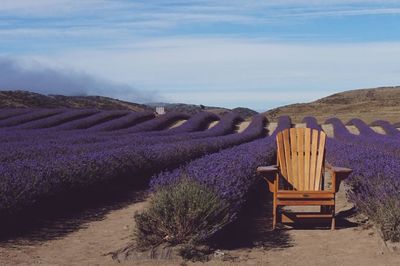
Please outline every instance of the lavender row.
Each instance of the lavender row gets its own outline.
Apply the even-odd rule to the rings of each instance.
[[[1,109],[0,112],[0,120],[6,119],[11,117],[27,113],[32,111],[31,109],[25,108],[12,108],[8,109]]]
[[[373,137],[371,138],[378,137],[384,137],[384,135],[378,133],[373,130],[364,122],[360,119],[356,118],[352,119],[346,124],[349,125],[354,125],[359,131],[361,136],[368,137]]]
[[[210,137],[214,137],[229,134],[233,132],[234,126],[239,117],[235,114],[231,113],[224,116],[216,126],[208,130],[201,132],[161,136],[155,136],[149,137],[143,134],[125,134],[118,137],[110,133],[106,136],[99,136],[91,134],[86,135],[75,131],[76,136],[72,142],[72,135],[66,138],[62,135],[58,138],[54,138],[47,142],[41,140],[29,143],[29,140],[23,142],[9,143],[2,143],[0,146],[4,152],[0,154],[0,162],[5,163],[23,159],[46,158],[51,158],[58,155],[77,154],[96,151],[100,149],[111,149],[131,145],[141,146],[142,145],[153,145],[161,143],[170,143]]]
[[[278,126],[272,136],[253,141],[249,143],[244,144],[216,153],[207,155],[193,161],[186,165],[171,171],[167,171],[152,177],[151,184],[152,189],[156,191],[164,186],[174,184],[184,179],[192,179],[206,186],[224,200],[229,203],[229,212],[230,222],[234,221],[238,216],[244,205],[252,188],[257,184],[259,180],[255,172],[256,166],[274,164],[276,150],[275,137],[276,133],[286,128],[290,128],[291,124],[289,117],[281,117],[278,123]],[[206,238],[211,236],[203,236]]]
[[[190,117],[186,114],[170,112],[153,119],[139,124],[135,126],[120,130],[117,131],[120,133],[129,133],[146,132],[150,131],[161,130],[166,128],[170,126],[174,123],[180,120],[187,119]]]
[[[48,117],[33,121],[21,124],[21,125],[16,126],[16,128],[21,129],[33,129],[48,128],[55,127],[64,123],[65,123],[78,119],[84,118],[88,116],[90,116],[99,112],[99,110],[91,109],[88,110],[84,109],[82,110],[79,109],[75,110],[71,110]]]
[[[213,113],[207,112],[199,112],[192,116],[186,121],[182,124],[178,126],[152,132],[145,132],[142,134],[148,137],[157,136],[167,136],[179,134],[183,133],[187,133],[199,131],[204,131],[208,127],[211,122],[220,120],[220,117]]]
[[[358,209],[366,214],[378,224],[386,240],[400,241],[400,228],[399,224],[400,220],[400,158],[367,145],[360,145],[356,143],[345,142],[335,139],[328,138],[327,145],[327,159],[331,164],[344,166],[353,169],[348,182],[352,187],[350,198],[355,204]],[[347,128],[340,126],[335,128],[335,134],[343,136],[348,135]],[[317,127],[316,120],[309,119],[307,122],[307,127]]]
[[[32,112],[20,114],[21,115],[13,116],[11,117],[0,121],[0,127],[8,127],[13,126],[32,121],[52,116],[60,113],[64,110],[60,109],[41,109],[37,110],[33,110]]]
[[[105,142],[112,140],[118,137],[120,143],[122,139],[128,142],[145,143],[155,143],[165,141],[177,141],[200,137],[206,137],[224,135],[230,133],[227,129],[232,128],[233,123],[238,120],[238,116],[229,114],[214,130],[201,132],[192,135],[188,134],[178,134],[179,130],[175,135],[168,138],[149,138],[153,136],[163,135],[168,136],[173,134],[162,134],[170,131],[168,130],[157,132],[148,132],[138,135],[126,134],[122,134],[118,132],[111,132],[108,134],[96,134],[98,130],[97,126],[93,127],[86,131],[77,130],[66,132],[60,132],[56,134],[51,131],[45,130],[38,131],[8,132],[12,137],[23,135],[23,140],[19,143],[11,142],[9,138],[5,144],[13,147],[18,146],[22,147],[27,146],[32,150],[36,144],[38,149],[49,149],[52,147],[43,147],[49,143],[54,147],[67,146],[75,144],[93,144],[97,142]],[[203,113],[207,115],[198,114],[192,117],[184,124],[189,125],[179,131],[183,133],[185,130],[193,130],[200,129],[211,120],[219,118],[215,115],[211,113]],[[181,114],[170,114],[151,121],[147,121],[156,125],[164,122],[163,117],[175,119],[183,118]],[[149,113],[133,113],[132,115],[138,120],[153,115]],[[111,120],[108,126],[112,126],[116,124],[120,125],[120,123],[114,123]],[[77,112],[68,112],[70,113],[81,114],[85,112],[81,111]],[[30,135],[29,140],[24,136]],[[39,136],[39,138],[35,138],[32,136]],[[17,138],[16,140],[21,140]],[[102,126],[103,124],[98,125]]]
[[[387,121],[381,120],[376,120],[369,125],[373,126],[377,126],[382,127],[386,134],[390,136],[400,136],[400,131],[393,125]]]
[[[334,131],[334,138],[350,143],[357,144],[363,146],[367,146],[373,149],[387,152],[395,156],[400,156],[400,140],[392,137],[388,137],[377,133],[375,133],[376,135],[366,133],[368,136],[362,135],[356,135],[349,133],[347,129],[344,125],[339,119],[335,118],[331,118],[325,122],[332,124]]]
[[[94,131],[98,132],[103,131],[112,131],[132,127],[138,124],[155,118],[155,117],[154,113],[150,112],[136,112],[114,119],[110,121],[99,124],[90,128],[90,131]]]
[[[215,152],[259,138],[265,134],[265,117],[256,116],[246,130],[239,134],[233,134],[221,137],[213,137],[165,144],[137,146],[133,144],[111,149],[103,149],[100,143],[96,152],[75,153],[66,155],[22,160],[0,164],[0,174],[2,178],[0,184],[0,213],[6,216],[32,206],[40,198],[63,194],[66,198],[73,197],[73,191],[92,187],[107,182],[117,182],[121,178],[143,178],[145,174],[152,173],[187,162],[205,154]]]
[[[113,111],[103,111],[85,118],[74,120],[67,123],[64,123],[60,125],[53,129],[60,130],[65,130],[82,129],[86,129],[91,127],[111,120],[117,118],[119,118],[130,113],[130,111],[124,110],[117,110]]]
[[[217,121],[221,118],[215,114],[208,112],[199,112],[191,117],[188,121],[177,127],[168,130],[168,134],[172,134],[190,132],[199,131],[207,129],[210,123],[214,121]]]
[[[363,212],[378,224],[386,240],[390,239],[396,241],[400,241],[400,229],[399,225],[400,219],[399,213],[400,207],[400,159],[385,152],[379,151],[358,145],[346,143],[334,140],[328,140],[327,151],[327,159],[334,164],[346,166],[353,169],[349,182],[352,187],[352,191],[350,194],[350,198],[355,204],[358,209]]]
[[[136,133],[162,129],[176,121],[183,119],[187,119],[188,115],[177,113],[169,113],[164,115],[163,115],[149,121],[143,122],[126,129],[114,131],[109,134],[105,133],[102,135],[95,132],[87,132],[88,130],[63,131],[55,132],[47,129],[25,130],[20,130],[20,128],[14,128],[0,129],[0,142],[5,142],[9,143],[14,142],[22,142],[31,143],[35,142],[42,143],[52,141],[62,138],[66,143],[68,139],[72,143],[78,141],[76,140],[87,142],[102,141],[111,137],[115,137],[129,133]],[[74,111],[69,111],[63,116],[54,117],[54,119],[49,118],[44,121],[44,124],[49,125],[54,124],[58,124],[60,120],[63,122],[66,117],[70,120],[71,116],[69,113],[77,114],[78,116],[83,113],[84,114],[92,111],[82,110],[76,110]],[[40,120],[36,121],[39,123]]]

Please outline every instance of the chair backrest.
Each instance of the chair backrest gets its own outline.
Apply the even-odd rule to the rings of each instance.
[[[316,191],[321,190],[322,184],[322,174],[324,167],[325,148],[326,136],[324,132],[308,128],[290,128],[279,132],[276,137],[277,143],[277,162],[280,168],[280,173],[284,178],[292,187],[292,189],[300,191]]]

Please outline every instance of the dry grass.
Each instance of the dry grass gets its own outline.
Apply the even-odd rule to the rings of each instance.
[[[304,116],[313,116],[317,119],[319,123],[324,123],[326,119],[333,117],[337,117],[345,122],[353,118],[359,118],[369,123],[379,119],[387,120],[393,123],[400,121],[400,92],[400,87],[389,87],[385,88],[368,89],[348,91],[336,94],[308,103],[295,104],[284,106],[270,110],[265,113],[269,121],[276,121],[279,116],[288,115],[291,117],[293,123],[301,123]]]

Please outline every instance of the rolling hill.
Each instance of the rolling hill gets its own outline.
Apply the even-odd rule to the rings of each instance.
[[[26,91],[19,90],[11,91],[0,91],[0,108],[58,108],[62,107],[69,108],[93,108],[109,110],[114,110],[118,109],[136,111],[134,112],[147,111],[151,111],[155,110],[155,106],[165,106],[166,112],[178,112],[190,114],[194,114],[204,110],[221,115],[231,111],[239,114],[244,118],[250,117],[257,113],[257,112],[248,108],[240,107],[232,109],[217,107],[202,106],[198,105],[179,103],[175,104],[163,103],[139,104],[101,96],[75,96],[53,95],[47,95]]]
[[[292,123],[297,123],[302,121],[303,117],[308,116],[313,116],[317,118],[318,122],[323,123],[328,117],[338,117],[344,121],[348,121],[352,118],[359,118],[368,123],[378,119],[388,120],[390,122],[400,122],[400,86],[395,87],[383,87],[377,88],[352,90],[334,94],[309,103],[300,103],[288,105],[266,111],[265,114],[270,121],[276,121],[279,116],[284,115],[289,115],[292,119]]]
[[[0,91],[0,108],[57,108],[61,107],[72,108],[83,108],[114,109],[121,109],[135,111],[143,111],[150,110],[149,106],[119,100],[107,97],[99,96],[74,96],[52,95],[46,95],[25,91],[15,90],[17,91]]]

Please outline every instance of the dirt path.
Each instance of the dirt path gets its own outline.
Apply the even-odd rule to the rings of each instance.
[[[400,265],[400,255],[389,251],[373,228],[366,228],[355,223],[351,215],[352,206],[346,200],[344,187],[341,187],[337,200],[337,209],[339,214],[338,229],[334,231],[323,229],[285,229],[272,232],[268,229],[271,228],[269,215],[270,209],[270,202],[264,198],[256,200],[263,206],[257,206],[247,214],[247,222],[233,229],[232,239],[226,240],[227,246],[221,250],[215,258],[205,264],[188,262],[188,265],[330,265]],[[146,199],[110,212],[101,219],[82,224],[79,229],[55,239],[39,241],[20,238],[0,245],[0,257],[1,265],[122,265],[113,261],[108,253],[114,251],[127,245],[132,239],[131,233],[134,226],[132,217],[135,211],[143,210],[148,203]],[[143,261],[121,263],[125,265],[180,265],[183,261]]]
[[[0,265],[118,265],[107,253],[114,251],[127,245],[132,238],[133,218],[134,211],[142,211],[148,203],[141,195],[139,201],[134,200],[132,204],[126,206],[120,209],[113,210],[104,216],[95,221],[89,221],[80,225],[79,229],[65,235],[62,233],[63,225],[52,225],[46,230],[57,235],[59,230],[60,236],[54,238],[49,240],[39,240],[35,235],[26,237],[20,237],[11,241],[0,243]],[[37,234],[42,235],[43,231]],[[101,210],[98,210],[101,214]]]
[[[312,265],[400,265],[400,254],[396,254],[388,250],[377,232],[374,228],[360,225],[356,223],[359,218],[352,217],[348,215],[352,211],[352,206],[347,200],[345,194],[345,188],[343,185],[337,196],[337,212],[340,218],[338,220],[338,229],[334,231],[327,229],[287,229],[283,230],[288,240],[287,246],[274,248],[269,245],[268,247],[258,247],[228,251],[229,255],[233,257],[233,261],[224,262],[220,261],[217,263],[210,262],[206,265]]]
[[[237,131],[239,133],[243,132],[249,125],[252,122],[250,121],[244,121],[240,123],[239,123],[237,127],[238,128]],[[268,129],[268,134],[271,135],[273,131],[274,131],[277,126],[277,123],[268,123],[266,127],[267,131]]]

